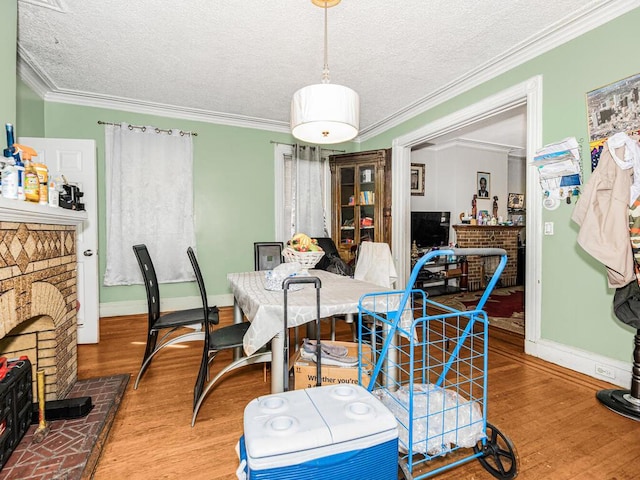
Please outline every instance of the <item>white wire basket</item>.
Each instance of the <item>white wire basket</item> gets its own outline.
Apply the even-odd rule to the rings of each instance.
[[[308,269],[313,269],[320,260],[324,255],[324,251],[309,251],[305,252],[297,251],[289,247],[285,247],[282,253],[286,263],[296,262],[300,263],[303,268]]]

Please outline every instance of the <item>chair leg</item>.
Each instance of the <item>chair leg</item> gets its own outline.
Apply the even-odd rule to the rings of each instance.
[[[195,426],[196,417],[203,402],[208,393],[220,378],[221,378],[227,373],[235,369],[243,366],[265,362],[271,362],[272,358],[271,350],[266,352],[262,352],[256,353],[250,356],[239,359],[231,363],[221,370],[206,386],[199,395],[194,405],[191,426]]]
[[[209,381],[209,365],[214,359],[218,352],[209,352],[205,347],[202,358],[200,366],[194,387],[193,408],[195,409],[196,405],[201,397],[202,393],[205,388],[205,384]]]
[[[146,371],[155,355],[166,347],[175,344],[190,341],[204,341],[204,332],[200,331],[195,331],[178,336],[162,344],[156,348],[144,359],[135,381],[134,386],[134,390],[138,388],[139,383],[143,375]]]

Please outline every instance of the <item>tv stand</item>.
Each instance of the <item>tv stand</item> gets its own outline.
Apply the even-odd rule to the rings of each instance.
[[[426,263],[420,271],[416,280],[415,288],[421,289],[431,297],[442,295],[457,293],[461,291],[461,285],[466,264],[466,257],[461,257],[455,260],[449,260],[443,257],[435,257],[434,261]],[[458,280],[454,286],[449,282],[454,279]],[[412,267],[418,261],[412,261]]]

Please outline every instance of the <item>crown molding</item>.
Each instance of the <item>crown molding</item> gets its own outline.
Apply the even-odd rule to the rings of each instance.
[[[61,13],[67,13],[67,9],[62,0],[19,0],[20,3],[30,4],[35,6],[47,8]]]
[[[265,130],[275,132],[290,133],[290,127],[288,122],[278,121],[205,110],[136,100],[105,95],[101,95],[85,92],[60,89],[55,92],[50,92],[45,95],[45,101],[116,110],[195,121],[231,126]]]
[[[574,17],[563,22],[559,22],[545,30],[540,34],[516,45],[503,54],[461,76],[444,86],[392,115],[361,130],[357,140],[362,142],[382,133],[463,93],[542,54],[547,52],[636,8],[640,7],[640,0],[611,0],[604,5],[592,6],[576,13]]]
[[[18,44],[17,49],[17,72],[20,79],[32,89],[40,98],[45,99],[46,95],[57,88],[53,82],[44,72],[39,66],[28,54],[22,46]]]
[[[20,45],[18,45],[17,71],[22,81],[26,84],[41,98],[47,102],[51,102],[125,111],[144,114],[232,126],[272,131],[273,132],[290,133],[290,127],[288,122],[237,115],[149,102],[79,91],[59,89]]]
[[[509,152],[508,156],[509,154],[510,162],[512,158],[515,161],[521,161],[522,159],[526,159],[526,148],[521,147],[517,147],[510,151]]]
[[[571,19],[557,23],[541,33],[513,47],[503,54],[457,78],[437,90],[391,115],[361,130],[352,143],[360,143],[378,135],[479,85],[620,16],[640,6],[640,0],[610,0],[604,5],[592,6],[580,11]],[[21,79],[42,98],[47,101],[99,108],[111,109],[232,126],[286,133],[290,133],[290,127],[288,122],[232,114],[129,99],[78,91],[58,89],[22,48],[18,44],[18,73]],[[19,0],[31,4],[64,10],[62,0]]]
[[[441,151],[456,147],[472,148],[478,150],[488,151],[507,154],[516,149],[522,149],[522,146],[508,145],[460,137],[452,140],[428,147],[432,151]]]

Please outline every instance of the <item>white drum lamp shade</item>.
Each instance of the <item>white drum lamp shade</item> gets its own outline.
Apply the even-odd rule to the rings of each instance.
[[[291,105],[291,130],[294,137],[300,140],[313,144],[331,144],[349,141],[357,136],[359,127],[359,96],[355,91],[345,86],[327,83],[308,85],[293,94]]]

